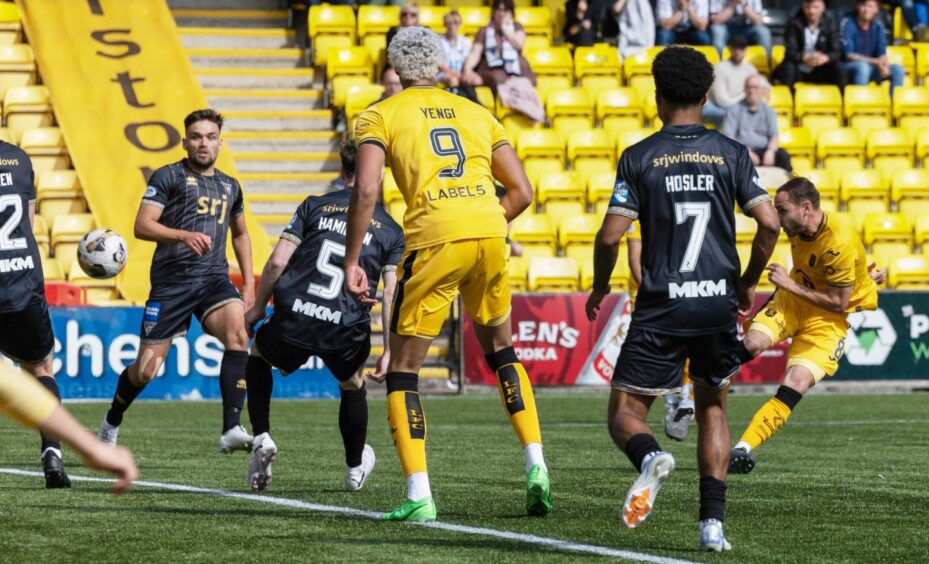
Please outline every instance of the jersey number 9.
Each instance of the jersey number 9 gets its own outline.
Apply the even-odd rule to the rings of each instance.
[[[455,168],[444,168],[439,171],[438,178],[461,178],[464,174],[464,164],[466,157],[458,131],[450,127],[443,127],[430,130],[430,139],[433,151],[438,157],[455,157],[457,161]]]

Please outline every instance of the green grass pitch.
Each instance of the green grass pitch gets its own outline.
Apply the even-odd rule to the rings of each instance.
[[[430,473],[441,521],[565,540],[684,560],[732,562],[917,562],[929,555],[929,399],[925,395],[875,396],[810,396],[802,401],[785,429],[758,451],[758,465],[752,474],[729,478],[726,533],[735,550],[722,555],[697,552],[697,474],[695,456],[696,426],[685,443],[676,443],[662,436],[659,418],[664,407],[657,403],[651,419],[661,444],[677,457],[677,469],[660,493],[652,517],[637,530],[626,530],[618,520],[618,509],[635,474],[625,457],[612,445],[605,428],[606,393],[580,395],[538,394],[546,454],[552,477],[555,511],[546,518],[526,518],[522,453],[496,396],[425,397]],[[63,562],[414,561],[589,561],[603,558],[512,541],[221,497],[136,487],[127,496],[111,496],[106,484],[77,482],[71,491],[45,491],[41,478],[0,475],[0,553],[6,562]],[[381,511],[393,509],[403,498],[404,484],[387,428],[384,398],[371,398],[368,441],[377,451],[378,466],[362,493],[342,492],[343,460],[337,425],[338,401],[277,401],[272,404],[272,432],[280,450],[269,495],[338,506]],[[119,441],[134,450],[143,480],[246,492],[246,454],[220,455],[217,450],[220,404],[139,402],[126,415]],[[0,420],[5,446],[0,467],[39,471],[37,434]],[[734,441],[765,397],[733,395],[729,408]],[[102,403],[69,405],[84,424],[95,430],[106,407]],[[72,452],[64,458],[71,475],[100,475],[82,468]]]

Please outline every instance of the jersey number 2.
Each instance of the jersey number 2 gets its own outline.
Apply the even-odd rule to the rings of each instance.
[[[441,178],[459,178],[463,176],[464,172],[464,164],[466,157],[461,140],[459,132],[455,129],[450,127],[434,128],[430,132],[430,139],[433,151],[438,156],[443,157],[447,157],[451,156],[456,157],[457,161],[455,168],[444,168],[440,170],[438,176]]]
[[[26,238],[22,237],[16,238],[10,238],[11,233],[20,222],[23,214],[21,196],[8,194],[0,197],[0,213],[8,208],[12,208],[12,213],[8,219],[0,228],[0,250],[5,251],[27,249],[27,244]]]
[[[679,272],[693,272],[695,268],[702,247],[711,213],[710,202],[677,202],[675,206],[676,223],[679,225],[685,223],[690,216],[695,218],[694,227],[687,245]]]
[[[329,281],[328,285],[323,285],[311,283],[308,288],[307,293],[325,299],[330,300],[336,298],[340,293],[344,280],[344,270],[337,266],[331,264],[330,260],[332,256],[344,258],[345,252],[345,246],[330,240],[324,240],[319,253],[316,264],[318,272],[329,277]]]

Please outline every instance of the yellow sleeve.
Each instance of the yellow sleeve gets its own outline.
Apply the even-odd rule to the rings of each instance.
[[[0,411],[24,425],[34,427],[46,420],[58,405],[56,398],[38,383],[36,379],[21,372],[5,364],[0,364]]]
[[[501,123],[497,119],[490,115],[493,125],[492,150],[495,150],[501,146],[509,144],[506,132]]]
[[[826,249],[822,258],[825,269],[826,277],[826,282],[829,286],[838,287],[849,287],[854,285],[855,281],[855,252],[849,245],[838,243]]]
[[[360,147],[363,143],[370,142],[378,145],[386,151],[388,145],[388,141],[383,117],[376,106],[370,107],[360,114],[357,120],[355,130],[355,138],[356,146]]]

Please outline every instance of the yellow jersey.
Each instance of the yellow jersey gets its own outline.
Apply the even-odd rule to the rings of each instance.
[[[816,290],[825,290],[825,286],[840,287],[854,286],[846,313],[876,309],[878,298],[876,285],[868,274],[866,257],[863,243],[856,229],[848,219],[823,213],[823,220],[817,233],[809,238],[798,235],[790,237],[793,263],[792,277],[799,283]]]
[[[487,109],[464,98],[431,86],[412,86],[393,96],[371,106],[359,116],[355,131],[356,144],[373,143],[384,148],[387,162],[407,205],[403,223],[407,250],[418,249],[458,240],[503,237],[508,233],[503,209],[496,195],[491,169],[491,152],[508,142],[503,127]]]
[[[34,378],[0,362],[0,410],[8,416],[25,425],[36,426],[46,420],[57,407],[58,403],[57,399],[50,393]]]

